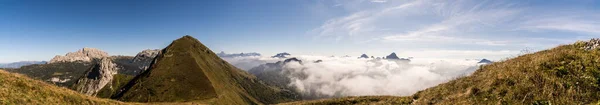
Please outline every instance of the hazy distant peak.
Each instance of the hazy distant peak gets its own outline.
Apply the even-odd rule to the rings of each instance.
[[[365,54],[363,54],[359,57],[357,58],[369,58],[369,56]]]
[[[271,57],[274,58],[286,58],[292,54],[286,53],[288,52],[282,52],[284,53],[279,53]]]
[[[261,54],[259,53],[254,52],[246,53],[241,52],[243,53],[235,53],[229,54],[224,52],[224,51],[220,51],[222,52],[216,54],[220,57],[240,57],[255,56],[261,56]]]
[[[487,59],[483,59],[478,62],[479,63],[483,63],[488,64],[493,63],[493,62]]]

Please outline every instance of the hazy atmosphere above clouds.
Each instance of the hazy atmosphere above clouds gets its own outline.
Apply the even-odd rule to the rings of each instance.
[[[34,1],[7,0],[0,3],[0,49],[10,49],[0,52],[0,63],[37,60],[48,60],[56,55],[61,55],[86,47],[100,48],[112,55],[134,55],[141,50],[163,48],[171,41],[186,34],[194,36],[214,51],[239,52],[258,52],[268,56],[281,52],[289,52],[294,54],[327,56],[358,55],[364,53],[372,55],[385,55],[395,51],[398,55],[420,58],[471,59],[485,58],[498,60],[520,53],[522,49],[541,50],[561,44],[565,44],[598,36],[600,28],[599,2],[594,0],[483,0],[460,0],[456,1],[436,0],[309,0],[287,1],[272,0],[256,1],[197,1],[189,0],[136,2],[132,1],[99,1],[87,2],[79,1],[57,2],[41,0]]]

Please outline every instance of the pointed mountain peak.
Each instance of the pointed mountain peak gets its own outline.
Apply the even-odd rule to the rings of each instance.
[[[185,102],[192,101],[207,102],[211,104],[226,104],[230,105],[247,104],[259,104],[264,103],[269,104],[294,100],[289,97],[281,95],[286,93],[260,82],[253,76],[244,71],[238,69],[223,60],[213,52],[194,38],[190,36],[185,36],[172,42],[169,46],[162,50],[154,60],[148,69],[128,83],[118,94],[112,97],[118,100],[140,102]],[[258,97],[260,96],[271,96],[269,97]]]
[[[363,54],[358,58],[369,58],[369,56],[365,54]]]
[[[384,58],[386,59],[400,59],[396,54],[394,51],[393,53],[392,53],[389,55]]]

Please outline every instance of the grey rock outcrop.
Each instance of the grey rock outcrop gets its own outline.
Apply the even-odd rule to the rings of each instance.
[[[98,63],[88,70],[87,74],[80,78],[74,86],[74,89],[79,92],[90,96],[94,96],[103,88],[109,83],[113,80],[113,76],[117,73],[118,69],[116,64],[112,62],[110,58],[105,58],[101,59]]]
[[[76,52],[70,52],[63,56],[58,55],[56,56],[47,63],[65,62],[71,62],[78,61],[89,62],[95,59],[99,59],[104,57],[108,57],[109,56],[108,53],[105,52],[95,48],[88,48],[86,47]]]
[[[599,45],[600,47],[600,38],[594,38],[588,41],[579,41],[575,43],[577,45],[581,47],[581,49],[588,50],[592,50],[600,48]]]
[[[150,49],[146,49],[148,50],[143,50],[143,51],[139,53],[133,58],[132,63],[139,65],[139,69],[145,70],[148,69],[148,68],[155,57],[159,54],[161,50],[160,49],[156,49],[152,50]]]
[[[144,51],[140,52],[134,57],[132,62],[143,62],[145,61],[154,59],[159,53],[160,51],[160,49],[156,49],[152,50],[150,49],[146,49],[148,50],[142,50]]]

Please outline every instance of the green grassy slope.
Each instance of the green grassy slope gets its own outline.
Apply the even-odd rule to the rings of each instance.
[[[294,100],[294,95],[281,91],[276,88],[266,85],[259,81],[253,76],[232,66],[223,60],[196,39],[189,36],[185,36],[174,41],[166,48],[162,51],[148,70],[136,77],[124,87],[124,91],[112,97],[119,100],[141,102],[203,102],[211,104],[247,104],[276,103],[290,101]]]
[[[535,104],[544,104],[548,103],[555,104],[587,104],[597,102],[600,97],[600,50],[596,49],[587,51],[582,49],[587,42],[578,42],[571,45],[564,45],[549,50],[541,51],[536,53],[523,55],[516,58],[484,66],[470,76],[457,79],[425,90],[417,93],[413,96],[416,100],[416,104],[465,104],[469,103],[484,104],[507,104],[512,103]]]
[[[119,104],[127,104],[125,103],[119,102],[105,99],[101,99],[88,96],[73,91],[66,88],[59,87],[39,81],[31,79],[25,76],[17,74],[9,73],[3,70],[0,70],[0,104],[6,105],[17,104],[15,105],[30,104],[82,104],[86,105],[91,104],[108,104],[112,105]]]

